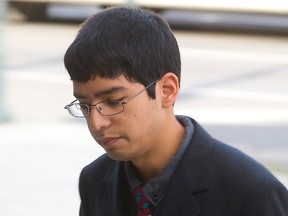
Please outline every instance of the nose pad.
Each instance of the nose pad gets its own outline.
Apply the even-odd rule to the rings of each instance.
[[[88,126],[91,132],[92,131],[96,132],[100,131],[109,126],[110,122],[110,119],[104,116],[99,112],[102,112],[95,107],[92,107],[90,111],[89,116],[86,118]]]

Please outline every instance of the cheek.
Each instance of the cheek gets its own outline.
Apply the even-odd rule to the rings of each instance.
[[[157,131],[157,116],[159,116],[159,112],[157,111],[159,108],[155,102],[156,101],[150,101],[150,100],[145,103],[138,103],[133,106],[133,110],[127,108],[124,113],[123,111],[123,116],[119,115],[119,119],[117,119],[117,124],[115,120],[115,126],[120,127],[125,130],[127,134],[131,139],[136,138],[140,139],[144,136],[148,136],[155,131],[155,128]]]
[[[132,130],[136,130],[141,134],[149,135],[149,134],[154,132],[154,131],[158,129],[154,127],[158,124],[157,123],[159,114],[156,107],[152,106],[148,105],[150,106],[140,106],[137,113],[133,113],[133,124],[130,125]]]
[[[114,124],[117,128],[121,128],[126,135],[129,140],[132,141],[139,141],[144,134],[146,134],[147,123],[147,118],[144,117],[143,113],[139,112],[140,113],[130,113],[130,115],[120,121],[116,121],[118,122]],[[117,123],[117,127],[116,125]]]

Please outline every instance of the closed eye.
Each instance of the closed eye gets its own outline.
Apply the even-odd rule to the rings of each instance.
[[[105,102],[106,104],[107,105],[111,107],[116,106],[120,106],[118,105],[122,103],[122,101],[120,100],[109,100]]]

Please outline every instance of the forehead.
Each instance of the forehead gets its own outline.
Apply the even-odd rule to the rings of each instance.
[[[134,85],[136,85],[136,83],[129,81],[122,75],[118,77],[113,79],[103,78],[97,77],[86,82],[77,82],[73,81],[73,86],[74,96],[79,99],[82,98],[95,98],[115,93],[123,91],[130,88]]]

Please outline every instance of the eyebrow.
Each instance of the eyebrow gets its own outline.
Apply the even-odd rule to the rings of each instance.
[[[113,87],[102,90],[98,92],[93,95],[95,98],[98,97],[99,97],[112,94],[115,93],[120,92],[128,88],[124,87],[125,86],[115,86]],[[74,92],[74,97],[78,99],[85,99],[86,97],[82,95],[77,93],[78,92]]]

